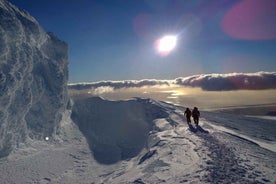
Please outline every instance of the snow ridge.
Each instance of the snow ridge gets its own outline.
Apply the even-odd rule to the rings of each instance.
[[[81,102],[76,97],[74,107],[77,101],[81,104],[93,104],[101,109],[100,112],[105,112],[101,115],[106,117],[110,120],[114,117],[109,112],[108,107],[118,116],[123,116],[116,111],[121,110],[117,106],[119,102],[124,107],[129,110],[123,112],[127,114],[131,111],[139,116],[134,118],[143,121],[143,119],[139,119],[141,110],[137,106],[148,109],[142,113],[154,114],[153,118],[146,122],[150,125],[147,138],[144,147],[140,147],[139,152],[127,158],[122,158],[117,160],[110,165],[117,165],[116,169],[100,176],[104,183],[202,183],[248,183],[257,182],[261,183],[269,181],[274,181],[273,177],[275,166],[275,153],[263,149],[256,144],[251,142],[226,133],[213,127],[211,122],[205,119],[201,119],[201,125],[197,127],[193,125],[187,126],[183,117],[183,107],[179,107],[168,104],[164,102],[158,102],[153,100],[136,98],[132,100],[116,102],[105,101],[102,99],[93,97],[91,98],[84,98]],[[103,123],[99,119],[95,118],[90,121],[84,120],[88,123]],[[163,116],[159,116],[157,112],[162,112]],[[80,119],[73,119],[76,123]],[[95,157],[94,149],[91,150]],[[132,142],[129,146],[135,146]],[[236,146],[241,143],[242,147]],[[83,106],[77,108],[82,110]],[[80,116],[84,118],[85,114]],[[87,140],[90,137],[86,136]],[[94,108],[87,108],[93,110]],[[90,131],[93,131],[93,127]]]

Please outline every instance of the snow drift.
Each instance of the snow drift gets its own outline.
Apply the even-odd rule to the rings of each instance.
[[[110,101],[104,100],[98,97],[82,98],[84,97],[73,97],[75,102],[72,111],[72,120],[77,124],[87,140],[96,160],[101,163],[110,164],[136,156],[146,145],[148,137],[149,131],[152,130],[153,120],[159,118],[165,118],[169,116],[164,110],[146,100],[115,101]]]
[[[20,10],[5,0],[0,0],[0,103],[0,157],[7,156],[14,146],[21,142],[23,142],[29,137],[33,139],[42,139],[47,136],[51,136],[57,133],[62,114],[65,109],[68,100],[67,93],[67,86],[68,72],[67,66],[68,60],[67,55],[68,49],[67,45],[51,33],[46,33],[39,25],[35,19],[23,10]]]

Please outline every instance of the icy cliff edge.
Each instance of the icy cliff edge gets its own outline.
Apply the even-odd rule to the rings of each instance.
[[[60,40],[51,33],[46,33],[38,24],[36,20],[25,11],[19,9],[5,0],[0,0],[0,104],[0,157],[7,156],[15,146],[29,138],[34,139],[42,139],[47,136],[50,137],[58,133],[61,118],[68,101],[67,91],[68,69],[68,47],[66,43]]]

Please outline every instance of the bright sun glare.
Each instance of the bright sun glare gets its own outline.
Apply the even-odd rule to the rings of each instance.
[[[177,36],[169,35],[167,35],[161,38],[156,41],[156,47],[158,52],[162,54],[161,55],[165,56],[169,54],[175,47],[177,42]]]

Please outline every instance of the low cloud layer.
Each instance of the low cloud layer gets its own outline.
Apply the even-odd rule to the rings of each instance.
[[[114,88],[109,86],[103,86],[99,87],[90,89],[88,93],[95,96],[99,96],[105,93],[110,93],[114,91]]]
[[[128,88],[132,88],[136,87],[138,88],[142,87],[149,86],[163,85],[170,86],[170,80],[161,80],[149,79],[146,79],[142,80],[135,80],[117,81],[103,81],[91,83],[85,83],[69,84],[69,89],[82,90],[89,89],[93,88],[96,89],[100,87],[110,87],[114,89]]]
[[[179,86],[192,87],[198,87],[206,91],[218,91],[241,90],[253,90],[272,89],[276,89],[276,72],[258,72],[256,73],[240,73],[218,74],[208,74],[196,75],[187,77],[183,77],[177,78],[173,80],[163,80],[147,79],[136,81],[138,80],[116,81],[104,81],[92,83],[85,83],[69,84],[69,89],[81,90],[90,89],[98,94],[103,90],[112,91],[112,89],[131,88],[137,87],[156,86],[164,85],[169,86],[175,85]]]
[[[219,74],[208,74],[189,76],[191,77],[179,78],[175,79],[175,84],[183,86],[198,87],[199,87],[203,90],[208,91],[218,91],[241,90],[253,90],[272,89],[276,89],[276,72],[259,72],[255,73],[241,73]]]

